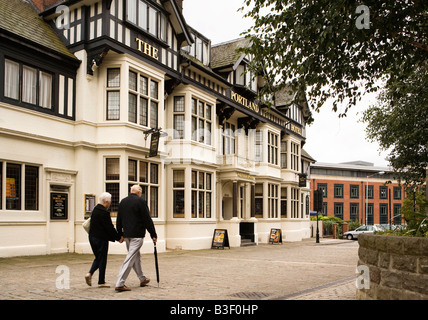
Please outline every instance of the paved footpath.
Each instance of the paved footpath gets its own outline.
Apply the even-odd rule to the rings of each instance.
[[[314,239],[308,239],[301,242],[263,245],[220,250],[174,251],[159,253],[160,283],[157,287],[153,254],[142,254],[142,264],[144,272],[152,280],[147,287],[141,287],[135,274],[132,270],[125,284],[133,290],[127,292],[115,293],[114,286],[118,272],[124,259],[124,255],[109,255],[106,276],[107,282],[111,284],[111,288],[97,288],[98,271],[94,274],[92,288],[85,283],[84,276],[90,268],[93,259],[93,255],[67,254],[6,258],[0,258],[0,300],[356,300],[355,272],[358,260],[358,241],[320,239],[320,243],[316,244]]]

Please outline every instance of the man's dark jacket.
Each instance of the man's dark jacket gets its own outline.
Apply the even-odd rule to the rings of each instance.
[[[138,196],[137,194],[131,193],[130,195],[122,200],[119,205],[118,214],[116,224],[118,234],[126,238],[145,238],[146,228],[152,238],[157,238],[157,236],[153,222],[150,216],[149,209],[145,200]]]
[[[97,204],[93,210],[91,215],[91,219],[89,235],[102,240],[115,241],[115,240],[119,241],[120,237],[116,231],[111,221],[110,214],[105,207],[101,204]]]

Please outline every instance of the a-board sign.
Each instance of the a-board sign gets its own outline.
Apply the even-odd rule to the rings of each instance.
[[[51,203],[50,218],[53,220],[67,220],[68,218],[68,194],[64,193],[51,193],[50,196]]]
[[[273,244],[274,243],[282,243],[282,234],[281,229],[272,228],[270,232],[270,235],[269,242]]]
[[[228,247],[230,250],[230,246],[228,236],[227,229],[215,229],[214,232],[212,242],[212,250],[213,248],[220,249],[218,248],[224,249],[224,247]]]

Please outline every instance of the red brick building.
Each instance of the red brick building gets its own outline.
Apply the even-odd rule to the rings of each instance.
[[[333,163],[315,163],[311,165],[310,185],[312,194],[311,199],[311,210],[313,207],[313,191],[319,189],[323,191],[323,209],[322,214],[328,216],[336,216],[346,221],[357,220],[362,224],[402,224],[401,213],[402,202],[405,196],[403,187],[395,180],[392,172],[389,172],[387,167],[376,167],[371,163],[360,161],[335,164]]]

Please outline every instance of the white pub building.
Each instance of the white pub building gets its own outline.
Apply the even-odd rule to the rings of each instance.
[[[256,98],[264,78],[245,71],[251,59],[235,49],[250,45],[245,38],[214,45],[204,36],[186,24],[182,0],[71,0],[67,1],[41,0],[0,0],[0,257],[70,252],[91,253],[88,237],[82,226],[103,191],[112,193],[111,215],[114,224],[119,201],[128,195],[131,184],[140,184],[157,230],[159,250],[211,248],[214,230],[227,229],[230,247],[269,242],[271,229],[281,229],[282,241],[299,241],[310,236],[309,211],[309,180],[305,180],[312,159],[302,148],[305,143],[305,122],[311,114],[305,99],[285,91],[276,93],[274,107],[267,107]],[[110,244],[110,253],[126,253],[125,244]],[[146,241],[142,251],[152,252],[151,241]]]

